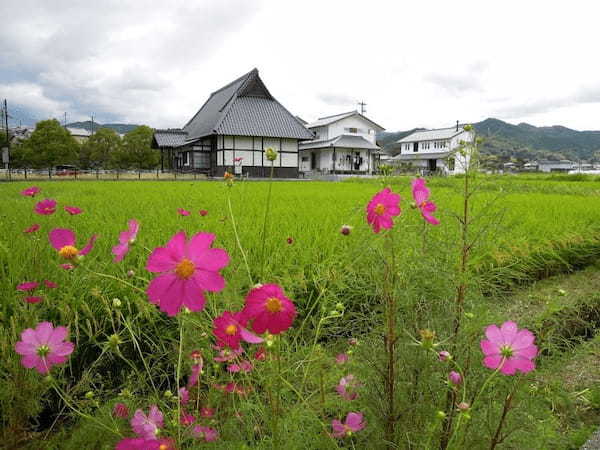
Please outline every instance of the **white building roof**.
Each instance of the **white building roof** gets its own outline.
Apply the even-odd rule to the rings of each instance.
[[[331,124],[349,117],[357,115],[358,116],[372,124],[372,125],[379,130],[376,131],[383,131],[386,129],[364,116],[355,110],[335,115],[323,117],[320,118],[314,122],[305,125],[308,129],[313,128],[330,125]]]
[[[431,130],[417,131],[395,142],[398,143],[403,143],[412,142],[427,141],[449,139],[463,132],[465,130],[461,127],[458,127],[458,132],[456,127],[449,128],[437,129]]]
[[[68,127],[67,130],[69,131],[71,135],[76,136],[88,137],[91,136],[91,132],[89,130],[81,128],[76,128]]]
[[[440,159],[446,158],[454,152],[447,151],[445,152],[422,152],[399,154],[390,159],[394,161],[419,160]]]

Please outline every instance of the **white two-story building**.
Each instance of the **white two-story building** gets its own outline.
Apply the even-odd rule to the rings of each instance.
[[[351,111],[336,115],[323,117],[312,123],[305,125],[315,136],[314,140],[300,142],[299,146],[300,158],[300,171],[309,174],[371,174],[377,167],[381,150],[376,141],[376,134],[385,129],[356,111]]]
[[[431,130],[417,131],[397,141],[394,147],[401,152],[388,161],[393,165],[409,165],[425,173],[459,174],[464,173],[468,166],[470,158],[469,152],[458,152],[462,142],[468,143],[473,142],[474,132],[464,130],[463,126],[457,124],[455,127]]]

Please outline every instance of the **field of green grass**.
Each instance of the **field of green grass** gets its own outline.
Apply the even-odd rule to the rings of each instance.
[[[175,411],[175,418],[166,420],[165,430],[177,430],[177,405],[164,391],[177,392],[176,370],[184,354],[183,380],[191,366],[186,355],[199,348],[205,356],[204,390],[197,389],[197,405],[215,405],[222,414],[209,423],[219,430],[222,442],[202,444],[215,448],[282,448],[277,433],[284,434],[287,448],[380,448],[382,440],[376,372],[382,289],[382,259],[389,250],[388,242],[373,234],[365,220],[365,205],[384,185],[382,179],[337,182],[274,182],[264,242],[262,236],[269,182],[236,181],[232,187],[214,181],[67,181],[35,182],[42,192],[34,199],[18,194],[32,183],[0,183],[0,350],[0,404],[4,442],[28,448],[113,448],[116,440],[86,415],[127,436],[128,424],[111,418],[112,404],[122,400],[133,410],[153,404]],[[600,392],[597,377],[561,386],[557,373],[570,373],[572,364],[590,365],[589,353],[596,354],[600,321],[598,300],[588,291],[575,295],[570,286],[563,296],[558,285],[534,292],[538,280],[584,268],[592,275],[600,254],[600,181],[554,177],[478,176],[473,185],[470,237],[474,243],[469,268],[473,275],[465,307],[469,314],[463,344],[472,346],[465,359],[481,359],[477,345],[486,324],[514,320],[538,334],[540,370],[524,385],[518,412],[511,413],[512,432],[498,448],[573,448],[593,430]],[[411,208],[410,177],[398,177],[385,181],[402,196],[402,213],[394,227],[394,245],[397,253],[399,314],[404,342],[397,362],[408,369],[399,376],[401,416],[398,422],[400,448],[433,448],[434,444],[421,440],[425,430],[436,437],[435,411],[443,408],[446,387],[444,371],[409,343],[423,328],[434,329],[441,340],[452,326],[448,311],[456,288],[463,182],[461,178],[433,178],[428,181],[441,223],[437,228],[425,224],[417,210]],[[272,366],[234,377],[212,361],[212,319],[225,310],[238,310],[254,283],[278,283],[295,303],[299,313],[285,340],[274,345],[287,365],[277,384],[285,411],[273,426]],[[222,292],[209,294],[205,311],[170,319],[147,301],[144,291],[152,275],[144,269],[150,253],[181,229],[190,236],[202,230],[216,234],[215,247],[226,249],[232,259],[222,273],[227,285]],[[57,377],[70,401],[60,398],[49,380],[21,366],[13,348],[21,332],[43,320],[68,325],[76,350]],[[99,236],[92,251],[75,270],[61,270],[57,253],[48,243],[47,232],[53,228],[72,228],[81,247],[93,233]],[[331,419],[361,408],[369,425],[348,442],[329,437]],[[122,263],[112,263],[111,248],[132,217],[141,223],[137,241]],[[22,282],[46,279],[60,284],[39,304],[25,304],[15,286]],[[364,391],[352,406],[341,406],[334,387],[348,370],[364,381]],[[224,397],[209,386],[231,380],[251,383],[256,375],[256,389],[246,397]],[[54,215],[34,215],[33,204],[44,198],[54,198],[59,205]],[[351,352],[348,369],[334,363],[336,353],[348,351],[347,338],[361,341]],[[499,415],[498,404],[479,416],[473,411],[473,429]],[[484,435],[462,442],[470,448],[490,448]],[[473,384],[480,384],[486,374],[473,362]],[[66,205],[81,207],[83,214],[70,216],[62,208]],[[536,438],[516,425],[530,419]],[[498,393],[510,385],[506,376],[493,384]],[[42,227],[30,236],[21,232],[35,222]],[[344,224],[354,227],[347,237],[339,232]],[[191,211],[188,217],[178,215],[178,207]],[[481,399],[494,405],[491,394]],[[79,413],[73,413],[68,403],[77,406]],[[181,448],[197,448],[188,442]]]

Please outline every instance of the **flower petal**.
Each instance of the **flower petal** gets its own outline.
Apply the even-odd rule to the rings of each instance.
[[[49,231],[49,240],[52,246],[57,250],[59,250],[65,246],[74,246],[76,242],[76,237],[74,232],[69,229],[65,229],[57,228]]]

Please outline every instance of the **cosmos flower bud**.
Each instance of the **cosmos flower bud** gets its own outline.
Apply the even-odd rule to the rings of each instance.
[[[90,290],[90,295],[94,297],[99,297],[101,296],[101,292],[99,288],[97,287],[95,287]]]
[[[132,278],[135,274],[135,271],[130,269],[130,270],[127,271],[127,276],[128,278]]]
[[[274,345],[274,336],[270,334],[266,334],[268,335],[265,338],[265,342],[268,348]]]
[[[112,334],[109,338],[108,343],[111,349],[116,350],[118,349],[118,347],[122,342],[120,338],[117,334]]]
[[[473,319],[475,316],[475,314],[470,312],[467,312],[464,314],[467,319]]]
[[[436,413],[436,417],[439,419],[445,419],[446,417],[446,413],[444,411],[438,410]]]
[[[112,303],[114,308],[120,308],[122,305],[122,303],[120,299],[118,298],[113,298]]]
[[[173,397],[173,393],[170,390],[166,390],[163,395],[165,398],[169,399]]]
[[[353,346],[358,345],[358,339],[354,338],[349,338],[348,340],[348,344]]]
[[[91,399],[94,398],[95,395],[93,391],[89,391],[85,394],[85,398],[87,399]]]
[[[278,153],[272,148],[270,147],[266,149],[265,154],[268,160],[271,161],[275,161],[277,158]]]
[[[459,373],[455,371],[451,371],[448,376],[448,379],[451,384],[455,386],[462,384],[462,377]]]
[[[438,353],[439,361],[440,361],[444,362],[452,359],[452,358],[449,352],[445,351],[442,351]]]
[[[461,411],[467,411],[470,407],[469,403],[465,402],[460,402],[457,406],[457,408]]]
[[[344,310],[345,309],[345,305],[343,303],[339,302],[337,303],[336,304],[336,309],[340,310]]]
[[[436,335],[435,332],[432,331],[428,329],[424,329],[419,331],[422,341],[421,339],[421,344],[425,349],[429,349],[433,348],[434,344],[434,340]]]
[[[350,234],[352,230],[353,227],[349,225],[342,225],[341,229],[340,227],[340,232],[342,235],[346,235],[346,236]]]
[[[123,403],[116,403],[113,409],[112,414],[114,417],[123,418],[127,418],[129,414],[129,410],[127,406]]]

